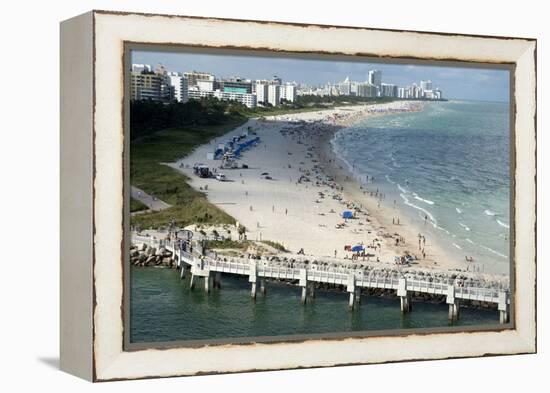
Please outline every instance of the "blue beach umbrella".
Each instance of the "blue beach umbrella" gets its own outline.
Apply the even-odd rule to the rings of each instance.
[[[351,250],[353,252],[359,252],[364,250],[364,247],[361,245],[355,245],[357,246],[353,246]]]
[[[350,211],[345,211],[342,213],[342,217],[346,219],[350,219],[353,218],[353,213]]]

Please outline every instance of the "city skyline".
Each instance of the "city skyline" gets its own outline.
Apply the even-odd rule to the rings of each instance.
[[[140,63],[149,64],[154,67],[160,62],[170,71],[181,72],[194,70],[208,72],[222,78],[237,76],[250,79],[268,79],[275,75],[279,76],[286,82],[295,82],[314,86],[341,82],[347,77],[352,81],[367,81],[369,71],[375,69],[382,71],[382,82],[403,86],[419,84],[421,80],[432,80],[434,88],[442,89],[445,98],[454,99],[509,102],[509,71],[497,69],[429,66],[413,64],[392,64],[310,59],[283,58],[218,54],[132,51],[132,63]]]

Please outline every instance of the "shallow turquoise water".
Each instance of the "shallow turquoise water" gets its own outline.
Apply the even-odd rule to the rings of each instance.
[[[130,342],[160,342],[180,340],[190,340],[325,333],[347,332],[372,330],[447,327],[447,305],[421,302],[414,302],[412,312],[403,316],[400,312],[399,299],[362,296],[362,305],[352,312],[348,310],[348,293],[316,291],[316,297],[304,306],[300,304],[300,289],[290,285],[268,282],[266,297],[258,296],[255,302],[250,298],[250,285],[245,277],[223,276],[221,289],[215,289],[208,296],[203,289],[203,281],[199,280],[193,292],[189,288],[189,276],[184,280],[180,280],[178,271],[151,267],[143,268],[131,267],[131,321]],[[466,326],[498,324],[498,311],[462,308],[459,321],[454,326]]]
[[[392,206],[395,200],[398,214],[407,216],[429,239],[434,239],[459,261],[465,261],[466,256],[473,257],[487,272],[508,273],[510,264],[510,213],[510,154],[509,103],[467,101],[428,102],[422,112],[396,114],[371,118],[353,127],[338,132],[332,142],[334,151],[345,160],[358,179],[364,183],[365,175],[374,176],[374,182],[365,185],[371,191],[379,190],[387,195],[383,203]]]

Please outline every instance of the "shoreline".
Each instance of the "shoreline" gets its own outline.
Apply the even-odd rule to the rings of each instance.
[[[253,119],[222,136],[196,148],[192,153],[174,163],[168,165],[188,176],[191,187],[206,193],[209,201],[223,210],[247,229],[248,240],[275,240],[295,253],[304,248],[306,255],[323,258],[328,256],[345,263],[355,263],[353,257],[344,251],[344,245],[364,244],[368,262],[379,262],[383,267],[396,266],[393,257],[407,253],[418,257],[413,263],[419,268],[466,272],[466,264],[456,261],[430,239],[426,238],[425,246],[426,258],[422,258],[418,249],[418,228],[408,222],[405,215],[401,215],[399,225],[392,224],[390,217],[396,217],[396,211],[382,203],[379,208],[376,198],[365,193],[365,189],[354,177],[347,165],[332,150],[331,140],[336,132],[373,116],[423,110],[423,103],[412,101],[399,101],[388,103],[339,107],[323,110],[271,116],[263,120]],[[194,176],[191,169],[194,163],[205,161],[208,152],[221,141],[241,134],[247,126],[252,126],[261,138],[259,145],[245,152],[238,162],[247,164],[249,169],[218,169],[228,176],[228,183]],[[342,220],[338,212],[351,207],[357,208],[357,220]],[[266,182],[261,173],[268,173],[274,178]],[[214,169],[221,161],[207,161]]]
[[[357,179],[347,163],[334,152],[332,142],[334,135],[342,129],[334,129],[321,135],[316,141],[318,149],[318,156],[325,169],[327,175],[333,177],[338,184],[342,186],[344,195],[349,199],[365,207],[373,219],[375,225],[378,229],[391,233],[397,233],[404,238],[404,246],[396,246],[388,242],[388,246],[398,254],[407,251],[423,260],[425,267],[431,266],[448,270],[463,269],[465,264],[459,262],[432,239],[428,238],[422,244],[421,249],[417,246],[418,234],[422,234],[422,229],[410,221],[400,210],[401,201],[397,201],[395,208],[389,207],[385,201],[371,195],[373,191],[370,187],[375,188],[375,185],[364,185]],[[393,113],[380,113],[361,117],[350,122],[344,122],[337,124],[346,128],[354,125],[374,116],[385,116]],[[423,104],[417,107],[403,112],[419,112],[423,110]],[[425,250],[426,257],[422,257],[422,250]],[[392,222],[395,217],[398,221]]]

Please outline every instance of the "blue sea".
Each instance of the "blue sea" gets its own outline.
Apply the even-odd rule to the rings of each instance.
[[[397,114],[370,118],[352,127],[343,129],[336,133],[332,141],[334,152],[346,162],[358,180],[365,183],[365,175],[374,176],[374,182],[365,185],[370,190],[377,189],[386,195],[383,202],[392,207],[396,200],[396,208],[421,229],[428,236],[447,250],[452,257],[462,261],[467,257],[473,257],[479,268],[486,272],[508,274],[510,265],[510,144],[509,103],[469,101],[427,102],[423,111]]]

